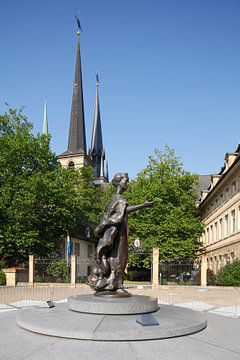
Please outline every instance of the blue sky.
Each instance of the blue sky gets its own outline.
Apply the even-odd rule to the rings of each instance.
[[[76,24],[74,16],[79,11],[83,30],[81,37],[81,48],[86,124],[88,147],[90,142],[95,92],[95,72],[100,72],[100,104],[104,142],[111,178],[117,171],[127,171],[132,178],[147,165],[148,156],[153,154],[155,148],[163,150],[165,143],[174,148],[176,155],[180,156],[186,170],[202,174],[218,172],[223,164],[224,153],[234,151],[240,136],[240,0],[123,0],[119,1],[105,0],[72,1],[62,0],[2,0],[0,8],[0,113],[5,111],[4,101],[14,108],[26,106],[25,113],[33,123],[35,132],[42,130],[43,110],[45,95],[48,103],[49,130],[52,136],[52,148],[58,155],[66,150],[69,124],[76,46]]]

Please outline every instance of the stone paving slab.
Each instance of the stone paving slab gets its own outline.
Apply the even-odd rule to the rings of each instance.
[[[73,339],[101,341],[135,341],[154,339],[162,339],[190,334],[194,333],[201,330],[206,327],[207,323],[205,314],[182,308],[170,306],[161,306],[160,310],[152,314],[160,325],[152,326],[143,326],[136,322],[138,315],[100,315],[84,313],[80,313],[69,310],[68,304],[59,304],[54,308],[39,308],[24,310],[18,312],[17,323],[20,327],[33,332],[46,335]]]
[[[0,360],[7,360],[49,360],[73,360],[77,359],[90,360],[96,359],[101,360],[141,360],[169,360],[173,359],[180,360],[240,360],[240,319],[229,318],[209,313],[212,309],[207,310],[208,327],[199,333],[183,337],[172,339],[137,342],[111,342],[107,343],[56,338],[34,334],[26,331],[16,326],[16,315],[21,311],[4,304],[0,306]],[[160,302],[170,303],[189,303],[199,310],[205,309],[205,303],[221,309],[222,315],[235,313],[235,289],[213,289],[209,291],[198,289],[173,289],[165,290],[165,288],[156,291],[131,289],[132,293],[149,295],[159,297]],[[18,300],[26,299],[41,300],[49,300],[48,296],[33,296],[37,289],[30,289],[22,296],[23,289],[15,289],[14,291],[19,294]],[[54,293],[54,301],[63,299],[73,294],[62,289],[61,293]],[[240,307],[240,290],[238,289],[237,303]],[[8,304],[14,300],[10,291]],[[8,299],[4,294],[2,298],[3,303]],[[29,306],[32,304],[24,303],[23,306]],[[238,317],[240,312],[238,306]]]
[[[7,360],[47,360],[91,360],[95,359],[102,360],[178,360],[240,360],[240,323],[239,319],[233,319],[211,314],[207,314],[208,320],[208,327],[204,330],[196,334],[172,339],[137,342],[123,342],[119,343],[113,342],[98,342],[64,339],[38,335],[24,330],[20,328],[16,325],[16,315],[20,310],[10,312],[0,313],[0,337],[1,341],[0,352],[0,360]]]

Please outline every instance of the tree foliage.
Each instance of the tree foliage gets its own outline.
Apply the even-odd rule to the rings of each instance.
[[[101,206],[101,190],[93,185],[92,169],[86,168],[75,171],[61,168],[56,156],[49,148],[50,136],[32,134],[32,125],[23,114],[22,111],[10,110],[4,115],[0,116],[0,256],[4,257],[10,265],[18,259],[26,259],[29,254],[44,256],[61,247],[67,231],[77,236],[82,219],[87,219],[96,225]]]
[[[58,279],[64,280],[65,278],[66,280],[70,272],[69,267],[69,265],[67,265],[66,261],[62,260],[56,260],[48,265],[47,269],[47,273],[50,275],[52,275]]]
[[[0,269],[0,286],[6,285],[6,276],[4,272],[2,272],[4,271]]]
[[[226,265],[218,271],[217,276],[217,281],[218,285],[231,286],[240,286],[240,260],[236,260]]]
[[[159,247],[160,251],[160,257],[162,261],[169,261],[184,257],[190,258],[194,257],[199,246],[199,238],[202,232],[202,226],[198,217],[197,208],[197,198],[194,187],[197,181],[197,177],[184,170],[179,160],[175,155],[173,150],[166,146],[164,153],[156,149],[154,156],[149,157],[149,161],[147,167],[137,175],[136,180],[131,181],[127,195],[130,204],[136,204],[144,202],[147,198],[155,201],[155,205],[151,208],[136,212],[129,216],[129,228],[130,248],[133,249],[132,244],[135,239],[139,238],[142,244],[141,250],[151,253],[153,247]],[[150,267],[150,256],[138,254],[130,255],[130,264],[133,266],[141,266]]]

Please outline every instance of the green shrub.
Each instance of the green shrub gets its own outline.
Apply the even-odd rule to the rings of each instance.
[[[128,280],[131,281],[150,281],[151,275],[150,271],[146,269],[142,268],[143,269],[133,269],[129,270],[128,276]]]
[[[240,286],[240,260],[236,260],[226,265],[222,268],[221,268],[217,274],[217,281],[218,285],[231,286]]]
[[[182,286],[192,286],[193,285],[193,281],[191,280],[187,280],[189,281],[179,281],[179,283],[178,284]]]
[[[52,275],[58,279],[59,282],[60,278],[62,280],[64,280],[68,278],[69,271],[69,267],[66,262],[65,260],[56,260],[48,265],[47,269],[47,273],[50,275]]]
[[[6,277],[5,273],[1,270],[0,271],[0,286],[5,285],[6,285]]]
[[[124,273],[123,278],[123,280],[129,281],[130,279],[130,277],[129,273]]]

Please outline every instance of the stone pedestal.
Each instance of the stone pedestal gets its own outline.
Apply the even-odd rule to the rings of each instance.
[[[126,298],[107,298],[97,297],[93,295],[80,295],[75,297],[70,297],[68,304],[57,304],[52,308],[39,308],[24,310],[18,313],[17,320],[17,324],[21,327],[32,332],[52,336],[66,338],[83,340],[106,341],[136,341],[156,339],[163,339],[192,334],[204,329],[207,325],[206,314],[193,311],[188,309],[177,307],[164,305],[158,306],[157,299],[144,296],[134,296]]]
[[[159,248],[153,248],[152,255],[152,285],[158,287],[159,283]]]
[[[8,269],[3,269],[4,274],[5,272],[6,278],[6,285],[9,286],[16,286],[17,282],[17,269],[15,268],[10,268]]]
[[[71,284],[74,285],[76,284],[76,255],[71,255]]]
[[[70,310],[78,312],[91,314],[112,315],[125,315],[142,314],[156,312],[159,308],[157,299],[152,297],[146,296],[142,296],[136,295],[131,297],[119,298],[97,297],[96,296],[87,294],[88,295],[78,295],[68,298],[68,304]]]
[[[206,256],[203,256],[201,260],[201,286],[207,286],[207,261]]]
[[[5,272],[6,278],[6,285],[9,286],[16,286],[17,284],[17,282],[27,282],[28,276],[28,270],[23,268],[9,268],[7,269],[3,269],[4,274]]]
[[[33,285],[34,284],[34,280],[35,260],[33,255],[29,255],[29,285]]]

